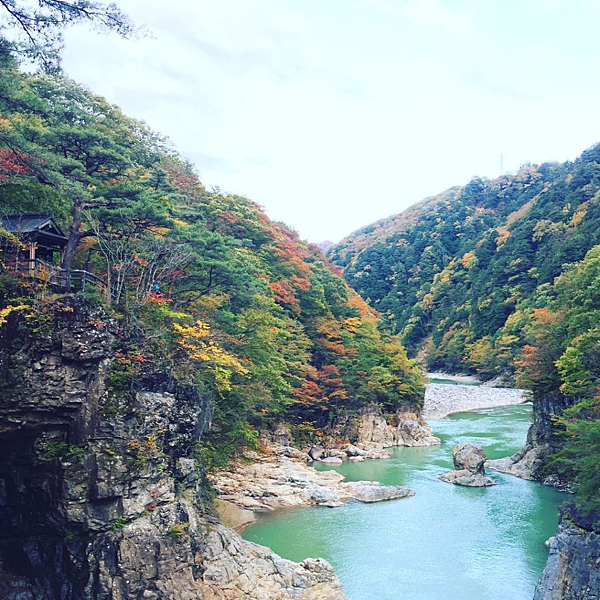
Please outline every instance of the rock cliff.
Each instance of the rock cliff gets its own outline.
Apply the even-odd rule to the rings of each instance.
[[[559,487],[566,487],[566,483],[559,481],[556,477],[544,473],[543,469],[546,457],[552,452],[552,444],[555,433],[552,418],[575,403],[576,399],[559,395],[534,400],[533,406],[533,423],[529,429],[525,446],[515,454],[509,457],[487,461],[485,466],[491,469],[530,480],[534,480]]]
[[[12,317],[0,329],[0,597],[7,600],[123,600],[267,599],[344,600],[343,587],[326,561],[312,558],[298,564],[283,559],[265,548],[247,542],[219,523],[211,508],[202,467],[193,450],[210,425],[213,402],[194,387],[179,385],[166,374],[146,368],[124,382],[113,368],[113,341],[123,334],[121,325],[82,301],[72,298],[55,302],[48,314],[28,320],[21,316]]]
[[[370,449],[384,448],[398,446],[406,446],[410,447],[435,445],[441,443],[440,439],[434,436],[432,431],[420,415],[420,410],[406,411],[399,411],[387,419],[377,407],[372,406],[364,409],[361,413],[355,425],[356,431],[351,438],[359,448]]]
[[[584,516],[571,505],[563,508],[558,531],[550,546],[550,553],[547,564],[535,592],[534,600],[597,600],[600,596],[600,515]]]
[[[600,515],[583,516],[572,504],[562,509],[557,534],[552,540],[549,557],[544,571],[536,589],[534,600],[600,600]],[[533,423],[530,428],[525,446],[512,457],[487,461],[485,465],[491,469],[565,489],[569,489],[569,482],[563,481],[545,469],[548,457],[552,454],[556,433],[552,418],[577,402],[577,398],[557,395],[536,399],[533,406]]]

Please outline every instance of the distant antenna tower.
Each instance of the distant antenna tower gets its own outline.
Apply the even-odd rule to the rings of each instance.
[[[504,174],[504,162],[503,153],[501,153],[500,156],[500,173],[503,174]]]

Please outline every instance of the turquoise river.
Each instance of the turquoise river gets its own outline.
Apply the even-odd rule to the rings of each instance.
[[[429,423],[442,441],[441,446],[424,448],[399,448],[391,450],[392,458],[318,468],[334,468],[351,480],[376,480],[382,483],[408,485],[417,492],[414,497],[375,504],[352,502],[336,509],[318,507],[279,511],[269,515],[244,531],[244,538],[268,546],[284,557],[297,561],[310,557],[323,556],[334,566],[350,600],[530,600],[547,558],[544,541],[555,533],[557,524],[557,507],[566,496],[551,488],[509,476],[490,472],[499,485],[489,488],[466,488],[440,482],[435,476],[452,468],[451,452],[455,444],[467,442],[481,445],[490,459],[512,454],[523,445],[531,417],[531,406],[521,405],[459,414]]]

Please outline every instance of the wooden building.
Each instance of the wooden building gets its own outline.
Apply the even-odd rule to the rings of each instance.
[[[0,227],[11,234],[17,237],[20,243],[18,247],[5,258],[17,268],[22,268],[28,264],[30,269],[38,261],[51,265],[59,262],[61,253],[67,242],[67,238],[50,215],[46,214],[25,214],[0,217]],[[6,246],[3,251],[8,254]]]

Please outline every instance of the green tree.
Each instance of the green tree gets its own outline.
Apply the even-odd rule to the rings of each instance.
[[[104,3],[87,0],[39,0],[34,4],[25,0],[0,0],[0,33],[9,34],[11,41],[4,44],[16,55],[24,57],[42,66],[46,71],[54,72],[59,69],[59,54],[63,44],[62,30],[66,27],[77,23],[86,22],[98,31],[112,31],[123,37],[131,37],[136,30],[129,18],[113,3]]]

